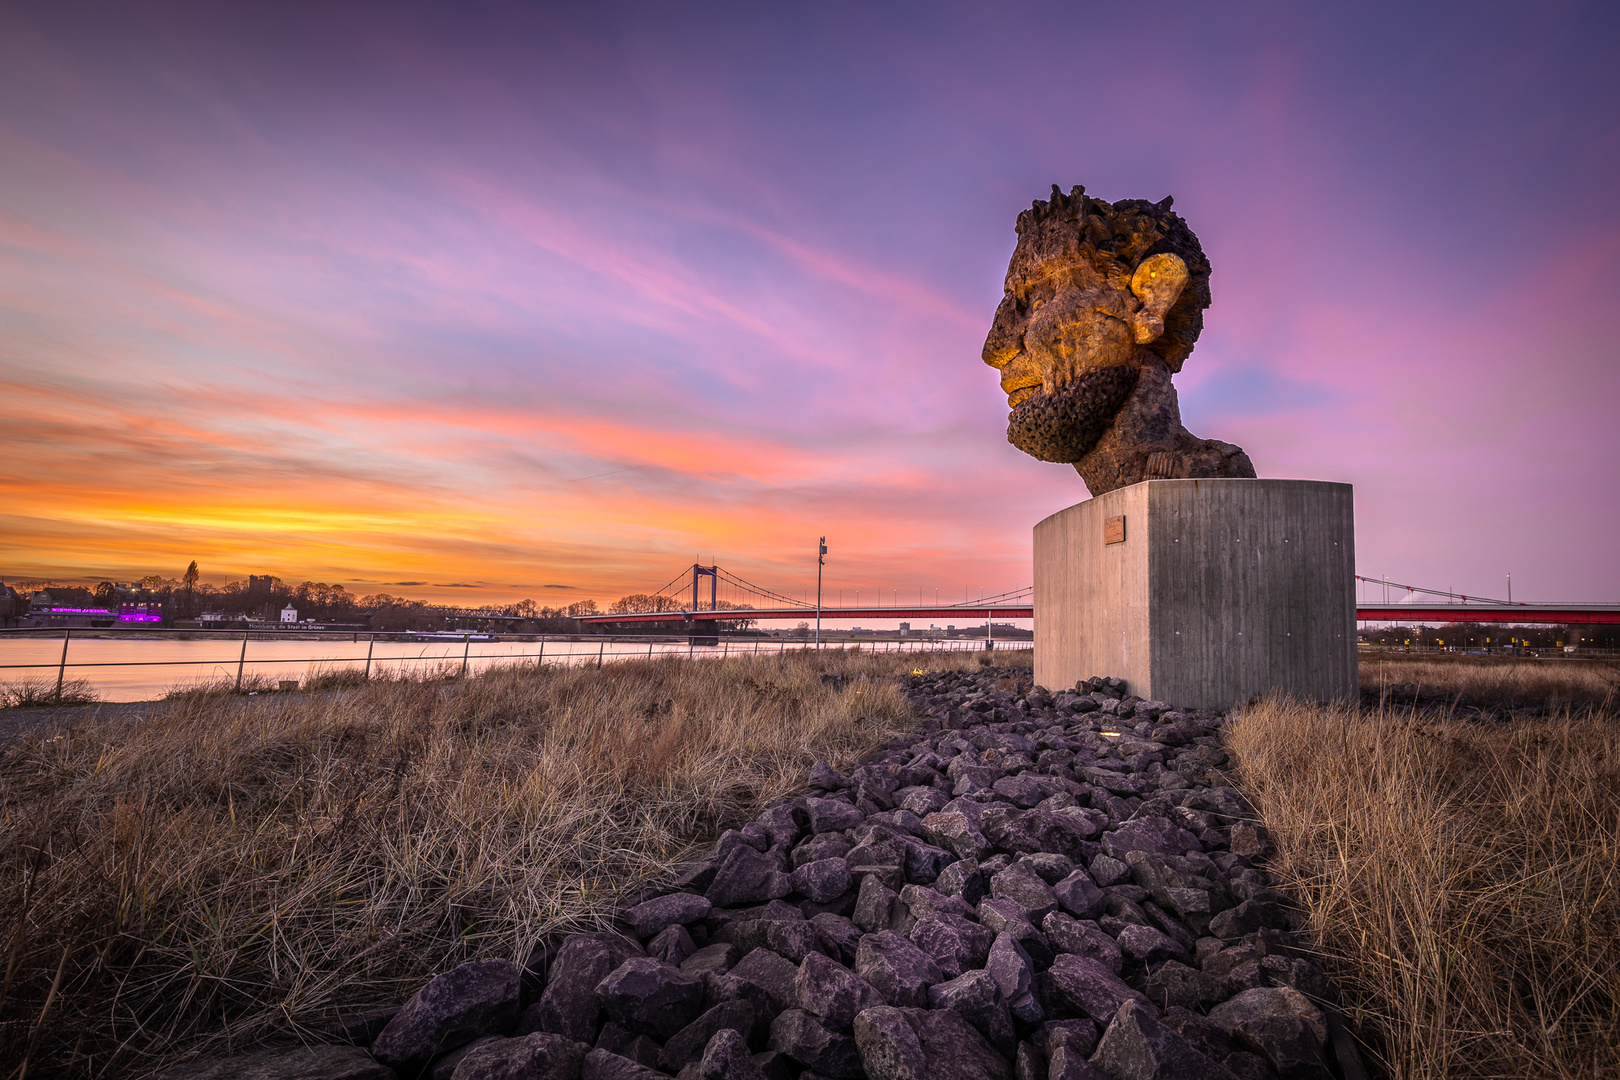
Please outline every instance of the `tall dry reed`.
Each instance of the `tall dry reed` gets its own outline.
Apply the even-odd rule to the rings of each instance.
[[[1620,1077],[1620,747],[1620,729],[1613,714],[1505,725],[1423,721],[1407,712],[1326,708],[1273,699],[1244,711],[1228,728],[1229,746],[1245,787],[1277,844],[1271,866],[1303,903],[1310,935],[1325,954],[1356,1018],[1374,1034],[1394,1077]]]
[[[1384,653],[1363,655],[1360,659],[1360,686],[1365,691],[1377,692],[1396,686],[1415,688],[1427,699],[1459,698],[1474,702],[1540,703],[1545,705],[1608,706],[1620,701],[1620,664],[1606,660],[1570,659],[1481,658],[1457,655]]]
[[[500,956],[522,961],[535,941],[554,930],[587,924],[626,890],[659,873],[693,844],[758,812],[765,801],[801,783],[813,759],[847,762],[912,722],[895,676],[915,664],[971,665],[973,655],[875,656],[827,652],[719,661],[658,660],[589,668],[498,671],[457,684],[395,681],[337,694],[263,701],[194,695],[141,724],[90,723],[0,749],[0,965],[0,1061],[30,1060],[29,1075],[142,1076],[192,1053],[218,1053],[404,998],[437,972],[469,958]],[[821,680],[825,672],[855,676],[840,686]]]

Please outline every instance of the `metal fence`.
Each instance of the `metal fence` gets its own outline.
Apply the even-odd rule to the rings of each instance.
[[[67,629],[60,632],[61,651],[23,658],[28,662],[10,662],[19,642],[55,643],[57,634],[24,629],[0,632],[0,683],[11,679],[11,673],[45,672],[54,675],[55,697],[59,701],[71,672],[101,673],[104,682],[151,694],[178,688],[127,676],[130,669],[172,672],[217,686],[227,680],[240,693],[248,676],[256,680],[266,668],[298,676],[283,683],[302,684],[314,677],[345,673],[363,680],[389,672],[465,676],[475,669],[504,664],[571,665],[671,656],[697,658],[779,654],[818,648],[812,639],[755,636],[571,635],[411,634],[301,631],[294,635],[260,631],[143,630],[136,636]],[[989,641],[985,639],[902,638],[822,642],[819,648],[878,653],[1001,650],[1028,651],[1032,641]],[[115,658],[139,645],[181,648],[182,643],[237,647],[226,653],[211,648],[207,656],[149,659]],[[309,645],[307,652],[320,651],[320,642],[354,647],[323,656],[288,655],[288,646]]]

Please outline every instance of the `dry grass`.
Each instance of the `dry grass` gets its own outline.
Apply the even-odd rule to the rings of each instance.
[[[63,681],[59,690],[56,678],[40,676],[0,683],[0,709],[53,707],[94,704],[101,699],[87,680],[74,678]]]
[[[1535,703],[1559,707],[1566,705],[1608,707],[1620,699],[1620,662],[1583,659],[1555,659],[1487,658],[1442,654],[1364,654],[1360,660],[1360,683],[1362,690],[1376,692],[1398,686],[1418,689],[1426,699],[1458,698],[1475,702]]]
[[[655,660],[589,668],[500,670],[457,684],[397,680],[339,694],[246,701],[199,693],[140,726],[88,724],[0,749],[0,912],[6,976],[0,991],[0,1061],[30,1060],[29,1075],[142,1076],[189,1054],[222,1051],[403,999],[435,972],[476,956],[521,959],[549,931],[590,923],[623,892],[659,874],[692,845],[757,813],[765,801],[800,784],[815,757],[843,764],[911,723],[895,675],[914,666],[971,666],[975,654],[859,655],[828,651],[720,661]],[[827,672],[855,676],[841,687],[822,682]]]
[[[1249,794],[1277,843],[1272,866],[1308,913],[1308,932],[1327,958],[1356,1018],[1372,1034],[1395,1077],[1612,1077],[1620,1074],[1620,759],[1620,725],[1612,712],[1527,723],[1467,724],[1392,711],[1331,709],[1270,699],[1235,719],[1228,729],[1229,746]],[[1525,674],[1509,669],[1451,673],[1454,687],[1528,686]]]

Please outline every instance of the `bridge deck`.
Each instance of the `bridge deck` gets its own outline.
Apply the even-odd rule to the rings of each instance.
[[[1532,624],[1620,624],[1620,605],[1577,605],[1499,604],[1358,605],[1357,620],[1408,623],[1484,622]],[[966,623],[992,619],[1032,619],[1032,604],[999,606],[825,607],[820,610],[823,621],[861,619],[930,619],[941,621],[956,619]],[[814,620],[815,608],[789,607],[777,608],[684,611],[583,616],[580,622],[601,624],[679,621]]]

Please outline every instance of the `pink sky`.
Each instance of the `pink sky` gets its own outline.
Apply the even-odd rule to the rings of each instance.
[[[978,353],[1000,294],[1017,212],[1056,182],[1112,199],[1173,195],[1214,264],[1214,306],[1178,385],[1189,429],[1244,445],[1262,475],[1353,482],[1360,572],[1494,596],[1511,570],[1516,599],[1618,601],[1620,244],[1615,17],[1602,5],[1330,6],[1169,4],[1150,21],[1117,5],[706,6],[347,6],[314,16],[271,5],[8,5],[0,28],[0,575],[95,580],[178,573],[194,558],[211,581],[262,573],[465,603],[614,597],[659,586],[698,556],[780,591],[813,588],[815,537],[829,535],[829,587],[995,593],[1029,584],[1031,525],[1088,494],[1072,469],[1032,461],[1004,442],[1005,403]]]

